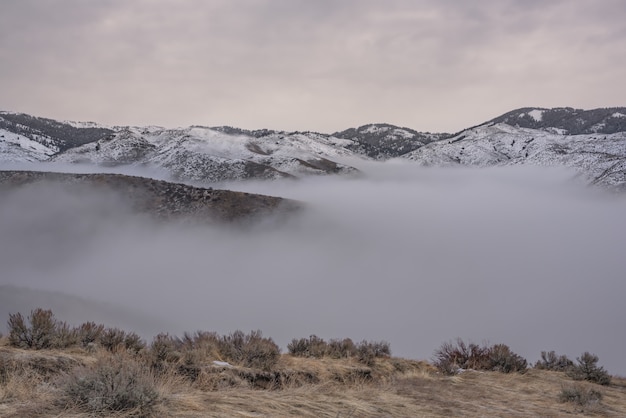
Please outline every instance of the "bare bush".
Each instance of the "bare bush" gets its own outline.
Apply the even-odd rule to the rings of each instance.
[[[573,362],[565,355],[557,355],[554,350],[549,352],[543,351],[541,353],[541,359],[535,363],[534,367],[541,370],[562,371],[566,371],[573,366]]]
[[[251,331],[248,335],[239,330],[221,338],[218,344],[218,348],[220,353],[227,361],[247,367],[269,370],[277,363],[280,355],[280,349],[276,343],[270,338],[263,337],[261,331]]]
[[[140,337],[140,336],[133,332],[129,332],[116,328],[106,328],[100,333],[99,343],[106,349],[111,352],[115,352],[121,349],[124,349],[135,354],[146,348],[145,342]]]
[[[588,352],[586,352],[576,359],[578,364],[571,367],[568,371],[568,375],[575,380],[584,380],[603,385],[609,385],[611,381],[611,377],[605,369],[596,365],[599,359],[597,355],[592,354]]]
[[[382,341],[378,342],[365,340],[355,345],[351,338],[340,339],[334,339],[329,342],[312,334],[309,338],[293,339],[287,346],[290,354],[296,357],[307,357],[320,358],[324,357],[341,358],[355,357],[360,361],[367,364],[371,364],[375,358],[390,356],[391,352],[389,343]]]
[[[570,402],[582,407],[587,407],[599,404],[603,396],[602,393],[592,388],[590,388],[577,384],[575,385],[571,385],[563,386],[558,398],[562,402]]]
[[[71,336],[71,332],[65,323],[61,323],[56,320],[51,310],[44,310],[39,308],[32,311],[25,321],[21,313],[9,314],[8,326],[9,330],[9,343],[13,346],[26,349],[48,349],[57,346],[64,346],[66,341],[64,339]]]
[[[287,347],[290,354],[297,357],[304,357],[321,358],[329,354],[330,351],[328,343],[323,339],[312,334],[309,338],[294,339],[289,343]]]
[[[139,335],[133,332],[127,332],[124,337],[124,346],[126,350],[134,353],[138,353],[146,348],[146,344]]]
[[[391,353],[389,343],[382,341],[367,341],[365,340],[356,345],[357,357],[358,361],[367,365],[371,366],[376,358],[385,357],[389,357]]]
[[[55,348],[61,349],[81,344],[84,347],[98,339],[104,327],[96,324],[92,322],[83,324],[78,327],[71,327],[65,322],[57,320],[51,310],[46,310],[39,308],[32,311],[25,321],[21,313],[10,314],[8,322],[9,332],[9,344],[16,347],[35,350]]]
[[[122,347],[123,345],[126,334],[123,330],[116,328],[106,328],[100,335],[99,343],[107,350],[112,352],[116,351]]]
[[[169,365],[173,364],[179,361],[181,358],[180,348],[182,344],[180,340],[165,333],[161,333],[154,337],[148,351],[151,368],[157,372],[161,372],[167,369]]]
[[[505,373],[516,372],[525,372],[527,369],[527,361],[522,357],[511,351],[507,345],[502,344],[498,344],[491,346],[482,346],[472,343],[466,344],[462,339],[458,338],[455,343],[451,342],[444,343],[440,348],[435,351],[434,358],[434,364],[443,374],[455,374],[464,369],[484,370],[497,371]]]
[[[485,369],[489,363],[489,349],[473,343],[466,344],[461,338],[457,338],[456,343],[450,342],[445,342],[435,351],[434,358],[434,365],[441,371],[446,374],[456,374],[459,369]]]
[[[60,386],[64,394],[65,407],[71,407],[75,406],[88,413],[106,416],[116,413],[132,411],[134,415],[147,416],[153,411],[159,399],[159,394],[157,390],[154,378],[145,367],[132,358],[121,354],[117,354],[99,359],[92,367],[85,367],[79,368],[60,382]]]
[[[328,344],[328,355],[333,358],[346,358],[353,357],[357,355],[357,350],[356,346],[353,341],[349,338],[342,339],[332,339]]]
[[[194,349],[199,350],[207,355],[207,357],[214,357],[219,356],[218,349],[221,337],[216,332],[198,331],[193,334],[184,333],[181,343],[184,349]]]
[[[52,338],[51,347],[61,349],[77,345],[79,340],[77,328],[70,327],[66,322],[56,321],[56,325],[54,333],[52,334]]]
[[[526,359],[511,351],[507,345],[501,344],[493,345],[489,350],[489,366],[491,370],[505,373],[518,372],[523,373],[527,371],[527,363]]]
[[[77,327],[77,332],[78,340],[81,346],[85,348],[92,344],[96,343],[99,339],[105,328],[104,325],[93,323],[95,322],[86,322]]]

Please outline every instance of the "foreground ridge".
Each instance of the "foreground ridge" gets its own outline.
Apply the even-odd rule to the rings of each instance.
[[[585,381],[573,382],[570,374],[559,370],[567,358],[542,353],[543,361],[517,372],[472,370],[460,370],[451,375],[427,362],[391,357],[388,343],[365,341],[355,344],[349,338],[327,342],[315,336],[291,341],[288,353],[281,354],[278,345],[259,331],[245,333],[238,331],[225,335],[202,331],[185,333],[181,338],[159,333],[149,345],[134,333],[89,322],[73,327],[55,318],[50,310],[34,309],[26,319],[19,313],[8,315],[9,334],[0,340],[0,415],[9,417],[63,415],[78,416],[181,416],[185,417],[224,416],[294,416],[317,417],[356,416],[434,416],[480,417],[546,415],[586,416],[592,414],[617,417],[626,414],[626,380],[617,377],[601,385]],[[457,341],[457,346],[446,342],[436,354],[453,354],[449,350],[461,350],[457,354],[481,362],[509,348],[501,344],[489,348]],[[578,361],[591,371],[597,358],[586,353]]]

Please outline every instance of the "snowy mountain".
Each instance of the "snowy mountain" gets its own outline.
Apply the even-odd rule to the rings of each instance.
[[[523,128],[528,128],[546,130],[550,132],[569,135],[592,134],[610,134],[626,131],[626,108],[603,108],[591,110],[585,110],[569,108],[555,108],[551,109],[537,108],[522,108],[507,113],[487,123],[502,123]]]
[[[163,170],[176,180],[191,180],[214,182],[255,178],[272,179],[310,175],[352,173],[356,170],[342,162],[355,158],[382,160],[399,158],[423,165],[461,165],[484,166],[522,164],[566,166],[576,168],[588,182],[612,188],[626,189],[626,108],[609,108],[590,110],[566,108],[522,108],[510,112],[482,124],[453,135],[426,133],[387,124],[370,124],[329,135],[311,132],[288,132],[268,130],[245,130],[227,126],[213,127],[195,126],[173,129],[158,127],[108,127],[89,122],[62,122],[20,114],[0,111],[0,162],[45,162],[81,163],[99,166],[140,166]]]
[[[113,134],[114,130],[89,122],[61,122],[50,119],[35,117],[25,114],[6,112],[0,112],[0,142],[11,143],[20,143],[20,147],[30,152],[36,160],[43,161],[53,154],[84,144],[96,141]],[[0,156],[0,161],[8,161],[7,154],[3,153]]]
[[[445,137],[448,134],[441,134],[421,133],[408,128],[401,128],[393,125],[385,124],[368,124],[357,128],[353,128],[332,134],[338,138],[347,139],[351,141],[346,147],[355,152],[379,160],[384,160],[400,156],[419,148],[428,143]]]
[[[333,161],[335,157],[355,156],[352,152],[344,148],[340,140],[319,134],[309,133],[304,134],[296,133],[286,134],[271,132],[261,138],[241,133],[226,133],[216,129],[197,126],[182,129],[144,128],[127,127],[118,129],[113,135],[101,140],[76,147],[54,156],[49,160],[56,162],[88,163],[112,166],[127,164],[134,164],[166,169],[175,179],[217,181],[253,178],[271,179],[312,174],[347,173],[355,169]]]
[[[543,166],[562,166],[575,168],[589,183],[615,188],[626,189],[626,133],[565,135],[555,132],[549,127],[545,130],[524,128],[503,123],[491,123],[466,130],[453,137],[433,142],[401,157],[426,166],[447,166],[460,165],[481,167],[499,165],[529,164]]]

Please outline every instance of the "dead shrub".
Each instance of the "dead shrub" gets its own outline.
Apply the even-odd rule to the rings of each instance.
[[[287,347],[290,354],[296,357],[323,358],[330,353],[329,344],[323,339],[312,334],[309,338],[294,339],[289,343]]]
[[[329,357],[337,359],[355,357],[359,361],[369,365],[373,362],[375,358],[384,357],[389,357],[391,352],[389,343],[384,341],[363,341],[355,345],[351,338],[339,339],[334,339],[329,342],[312,334],[309,338],[293,339],[287,346],[290,355],[297,357],[307,357],[318,358]]]
[[[182,344],[180,340],[167,334],[162,333],[155,336],[149,348],[148,355],[151,367],[151,368],[157,372],[162,372],[181,359],[181,354],[179,350]]]
[[[332,358],[348,358],[353,357],[357,355],[357,347],[354,343],[351,338],[345,338],[343,339],[332,339],[328,344],[328,355]]]
[[[99,342],[102,347],[111,352],[117,351],[123,344],[125,336],[125,332],[123,330],[116,328],[107,328],[101,333],[100,337]]]
[[[103,326],[98,326],[92,323],[84,324],[76,328],[71,327],[65,322],[57,320],[51,310],[46,310],[38,308],[30,312],[30,314],[25,321],[21,313],[10,314],[8,322],[9,332],[9,344],[13,346],[25,349],[35,349],[35,350],[56,348],[61,349],[66,348],[80,344],[87,345],[82,341],[87,340],[94,341]],[[96,336],[88,336],[86,332],[96,333]]]
[[[100,335],[99,342],[107,351],[114,352],[124,349],[129,352],[138,353],[146,347],[145,343],[135,332],[129,332],[116,328],[105,328]]]
[[[88,413],[104,416],[108,416],[114,413],[131,412],[135,415],[147,416],[152,413],[160,398],[154,378],[150,371],[130,356],[118,354],[101,358],[91,367],[83,367],[75,369],[71,374],[60,380],[59,385],[64,395],[62,400],[65,408],[75,407]]]
[[[456,343],[450,342],[445,342],[435,351],[434,358],[434,364],[443,374],[456,374],[461,369],[485,369],[489,363],[489,349],[473,343],[466,344],[461,338],[457,338]]]
[[[505,373],[516,372],[525,372],[527,369],[527,361],[522,357],[512,352],[509,347],[503,344],[498,344],[491,346],[482,346],[472,343],[466,344],[462,339],[458,338],[455,343],[449,342],[444,343],[440,348],[435,351],[433,364],[443,373],[450,375],[455,374],[465,369],[497,371]]]
[[[99,341],[100,337],[103,332],[105,328],[103,324],[97,324],[93,322],[86,322],[78,326],[76,330],[79,344],[84,348],[85,348]]]
[[[584,380],[603,385],[609,385],[611,381],[611,377],[605,369],[596,365],[599,359],[597,355],[592,354],[588,352],[586,352],[576,359],[578,364],[571,366],[567,372],[568,376],[575,380]]]
[[[569,370],[573,366],[573,362],[565,355],[557,355],[554,350],[549,352],[543,351],[541,353],[541,359],[536,362],[534,366],[536,369],[545,370],[555,371],[559,371],[563,372]]]
[[[573,403],[581,407],[588,407],[598,405],[603,397],[602,393],[594,389],[578,384],[563,386],[559,395],[559,400],[562,402],[568,402]]]
[[[56,328],[52,336],[51,348],[55,348],[62,349],[78,345],[79,338],[77,329],[70,327],[66,322],[56,321]]]
[[[276,343],[270,338],[263,337],[261,330],[252,331],[248,334],[238,330],[228,335],[224,336],[219,340],[218,349],[224,360],[246,367],[267,370],[271,370],[273,366],[277,363],[280,355],[280,349]]]
[[[376,358],[389,357],[391,353],[389,343],[382,341],[368,341],[364,340],[356,345],[357,357],[358,361],[365,364],[369,366],[373,365]]]
[[[190,350],[192,349],[197,350],[201,353],[204,353],[206,358],[219,358],[219,351],[220,337],[216,332],[196,331],[194,334],[184,333],[181,343],[182,348],[186,350]]]
[[[502,344],[493,345],[489,350],[489,366],[490,370],[497,371],[504,373],[519,372],[524,374],[527,370],[527,360],[510,350],[509,346]]]
[[[139,335],[133,332],[129,332],[125,334],[124,341],[124,347],[126,350],[136,354],[145,349],[146,348],[146,344]]]
[[[21,313],[9,314],[8,326],[9,330],[9,341],[10,345],[20,348],[27,349],[44,349],[51,348],[55,336],[57,324],[52,311],[38,308],[32,311],[25,322]]]

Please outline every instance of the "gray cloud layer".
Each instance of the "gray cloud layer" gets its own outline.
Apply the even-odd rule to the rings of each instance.
[[[626,11],[621,0],[554,0],[546,1],[484,0],[469,2],[430,0],[344,0],[338,1],[276,0],[245,1],[239,0],[186,1],[154,0],[84,2],[78,0],[38,1],[3,2],[0,17],[0,107],[64,119],[92,120],[114,124],[230,124],[250,128],[311,129],[329,132],[368,122],[385,121],[424,130],[452,131],[475,124],[514,108],[527,105],[593,107],[623,105],[626,38]]]
[[[174,332],[202,329],[226,333],[238,329],[261,329],[285,347],[289,339],[314,333],[325,338],[387,339],[396,355],[427,360],[438,345],[457,336],[477,342],[505,343],[531,360],[537,359],[541,350],[553,350],[574,357],[586,350],[596,353],[610,372],[625,374],[623,355],[626,344],[623,328],[626,263],[623,258],[625,197],[604,195],[572,184],[570,171],[521,168],[442,170],[417,168],[410,165],[389,163],[362,166],[368,176],[360,179],[317,178],[304,181],[238,184],[238,188],[298,198],[308,203],[308,211],[290,221],[258,225],[253,228],[193,228],[153,225],[125,213],[112,197],[74,196],[67,191],[44,189],[34,194],[23,191],[0,199],[0,285],[18,285],[45,290],[52,290],[120,305],[163,323],[163,330]],[[87,311],[79,317],[67,318],[76,321],[92,319]]]

